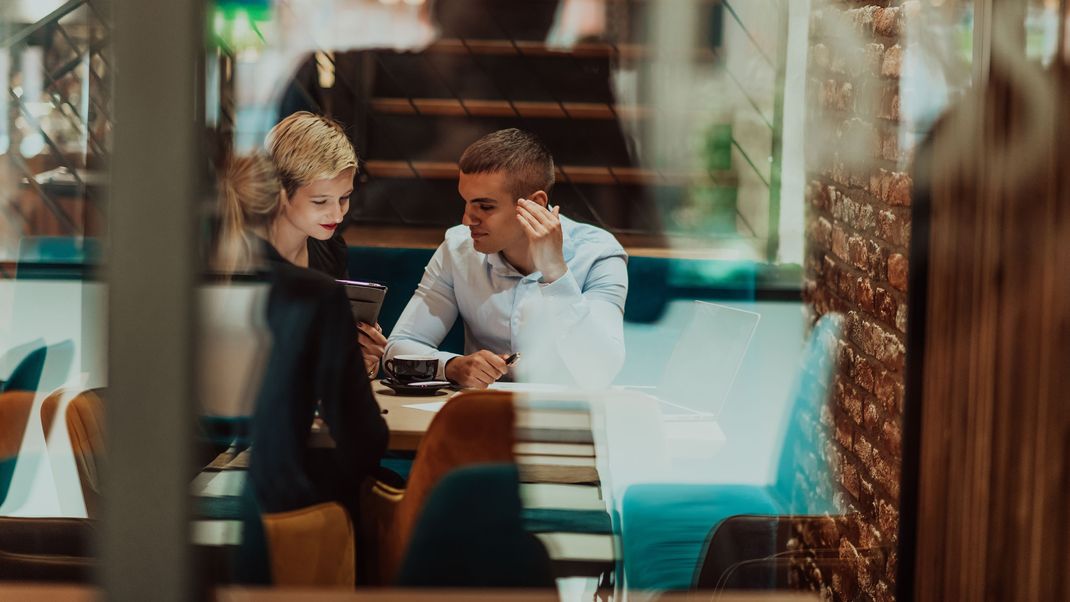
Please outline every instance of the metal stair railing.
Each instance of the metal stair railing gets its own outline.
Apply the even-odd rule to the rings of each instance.
[[[98,120],[103,120],[105,127],[111,122],[106,100],[93,93],[107,90],[107,84],[93,68],[94,58],[108,64],[105,54],[110,42],[110,29],[90,0],[69,0],[39,20],[20,29],[0,40],[0,51],[17,56],[43,34],[59,36],[75,55],[56,66],[42,65],[42,98],[27,98],[7,82],[7,96],[12,104],[13,112],[7,116],[12,140],[20,140],[28,136],[39,136],[44,143],[52,162],[68,171],[80,197],[86,199],[87,186],[78,169],[87,166],[89,156],[105,158],[108,153],[106,142],[99,139],[89,114],[90,106]],[[13,143],[7,153],[9,162],[55,218],[64,235],[83,234],[76,223],[63,207],[36,178],[31,165],[20,156],[20,149]],[[81,162],[62,147],[60,142],[28,104],[42,101],[46,96],[53,109],[81,140]],[[87,7],[85,40],[72,35],[61,21],[83,7]],[[80,78],[76,86],[80,93],[87,96],[78,103],[86,109],[80,111],[66,94],[64,88],[71,77]],[[104,36],[93,38],[94,27],[104,32]],[[25,127],[16,127],[16,115]]]

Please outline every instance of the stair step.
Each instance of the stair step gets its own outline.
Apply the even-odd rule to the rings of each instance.
[[[655,54],[654,49],[649,45],[629,43],[587,42],[575,44],[566,48],[553,46],[537,41],[474,39],[452,39],[447,38],[436,41],[426,48],[426,52],[441,54],[470,54],[490,56],[502,56],[517,55],[535,57],[547,57],[564,56],[582,58],[619,57],[628,59],[649,58]],[[695,58],[713,60],[717,53],[708,48],[699,48],[694,50]]]
[[[738,179],[734,172],[709,172],[697,170],[655,170],[643,168],[627,167],[574,166],[557,166],[557,181],[579,184],[665,186],[688,186],[711,185],[732,187],[737,185]],[[409,178],[454,180],[459,176],[456,162],[369,160],[366,165],[368,174],[373,178]]]
[[[621,118],[646,117],[652,112],[648,107],[617,105],[593,102],[555,102],[424,98],[376,98],[371,101],[371,110],[383,114],[451,116],[545,118],[590,119],[616,120]]]

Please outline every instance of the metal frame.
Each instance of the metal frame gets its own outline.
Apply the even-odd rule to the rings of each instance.
[[[198,112],[196,67],[203,49],[202,2],[195,0],[109,1],[102,7],[114,28],[114,109],[116,117],[108,215],[110,252],[107,260],[109,393],[108,400],[109,469],[105,482],[106,505],[102,527],[102,581],[108,599],[178,601],[199,598],[198,576],[191,561],[188,480],[191,471],[194,377],[193,363],[195,323],[194,289],[198,232],[195,226],[196,201],[201,190],[197,179]]]

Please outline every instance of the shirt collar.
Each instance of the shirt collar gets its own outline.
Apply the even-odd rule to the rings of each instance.
[[[495,274],[506,277],[524,278],[525,276],[518,271],[510,264],[505,259],[500,253],[485,255],[485,259]],[[574,222],[564,216],[560,216],[562,227],[562,251],[564,260],[567,264],[572,260],[575,255],[575,244],[571,235],[571,232],[574,226]],[[535,277],[542,277],[538,271],[528,276]]]

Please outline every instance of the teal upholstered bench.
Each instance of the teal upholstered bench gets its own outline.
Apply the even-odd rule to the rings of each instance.
[[[632,322],[653,322],[660,318],[667,304],[674,299],[693,299],[737,301],[754,299],[759,265],[753,262],[701,260],[655,257],[630,257],[628,261],[629,291],[625,309],[625,320]],[[348,266],[352,278],[383,283],[389,290],[380,315],[380,325],[389,334],[415,290],[435,249],[370,247],[349,247]],[[455,352],[463,350],[463,330],[458,323],[444,341],[443,348]]]
[[[819,321],[806,346],[793,390],[791,407],[785,423],[774,481],[770,485],[690,484],[640,484],[629,487],[624,493],[621,504],[621,535],[622,563],[628,590],[686,590],[693,586],[704,559],[709,537],[724,520],[736,515],[819,515],[840,513],[833,503],[832,493],[835,489],[831,468],[823,463],[823,445],[818,426],[821,407],[827,402],[830,376],[834,371],[836,347],[829,342],[837,339],[840,326],[837,315],[827,315]],[[824,475],[828,483],[810,484],[813,489],[802,489],[798,477],[804,466],[809,475]]]

